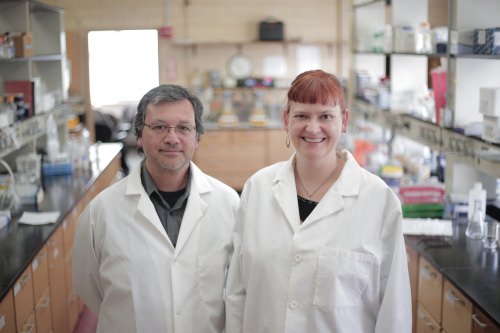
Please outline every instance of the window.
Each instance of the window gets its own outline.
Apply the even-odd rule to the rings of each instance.
[[[91,31],[88,36],[89,58],[90,97],[92,106],[96,108],[108,105],[115,105],[138,102],[145,92],[159,84],[158,53],[158,34],[156,30],[121,30],[119,31]]]

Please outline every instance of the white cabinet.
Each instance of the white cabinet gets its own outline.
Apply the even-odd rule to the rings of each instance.
[[[66,99],[69,81],[66,53],[63,10],[34,1],[1,1],[0,6],[0,34],[8,32],[12,35],[18,35],[22,33],[31,33],[32,39],[32,56],[7,59],[0,59],[0,96],[5,96],[4,85],[6,81],[35,81],[33,96],[35,105],[32,111],[33,117],[27,121],[16,122],[13,130],[16,134],[16,139],[13,139],[13,132],[0,127],[0,158],[8,154],[41,135],[44,131],[44,117],[50,112],[61,112],[62,102]]]

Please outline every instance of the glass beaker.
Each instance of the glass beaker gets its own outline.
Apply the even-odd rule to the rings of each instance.
[[[493,220],[489,220],[491,221],[485,221],[484,224],[484,232],[483,245],[485,248],[493,250],[497,248],[498,244],[500,229],[500,224]]]
[[[40,179],[41,171],[41,155],[32,153],[32,154],[23,155],[16,157],[16,163],[18,178],[24,180],[24,182],[34,184],[38,184]]]
[[[483,239],[484,235],[484,216],[482,210],[482,204],[480,200],[474,200],[474,209],[471,218],[468,223],[465,234],[468,238],[475,239]]]

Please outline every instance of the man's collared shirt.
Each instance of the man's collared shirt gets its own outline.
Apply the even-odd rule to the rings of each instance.
[[[159,217],[161,222],[165,229],[174,247],[176,246],[182,220],[190,192],[192,175],[190,169],[188,176],[186,187],[180,191],[172,192],[162,192],[158,190],[153,180],[146,169],[144,161],[141,165],[141,182],[152,202]]]

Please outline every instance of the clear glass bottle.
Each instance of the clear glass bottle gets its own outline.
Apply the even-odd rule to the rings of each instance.
[[[482,209],[482,204],[481,200],[474,200],[474,207],[472,215],[468,222],[468,224],[465,233],[468,238],[473,239],[483,239],[484,233],[484,217]]]

